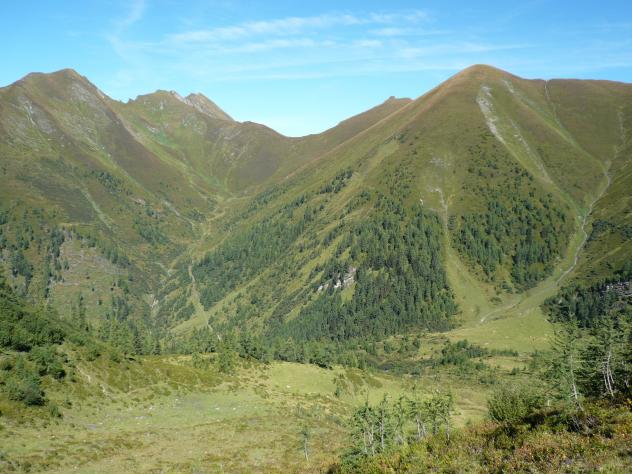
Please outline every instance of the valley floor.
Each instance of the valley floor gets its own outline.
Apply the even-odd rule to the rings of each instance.
[[[117,363],[99,359],[94,364],[80,363],[62,388],[46,390],[50,399],[61,408],[62,418],[51,418],[36,411],[13,418],[6,416],[0,418],[0,466],[2,471],[70,472],[258,472],[319,471],[334,463],[348,443],[347,423],[352,410],[367,398],[374,404],[386,394],[392,399],[410,393],[414,383],[427,393],[446,385],[447,380],[439,377],[414,378],[341,369],[328,370],[309,365],[276,362],[268,366],[256,364],[242,366],[234,376],[220,375],[212,365],[193,368],[191,358],[148,357],[140,361],[125,361]],[[452,379],[450,383],[457,403],[456,421],[459,425],[482,419],[485,409],[486,388]],[[302,432],[306,427],[309,431],[308,451],[309,461],[305,459]],[[337,378],[344,390],[335,396]]]
[[[420,387],[422,392],[450,389],[455,396],[457,425],[481,421],[486,413],[486,398],[490,388],[475,377],[461,377],[441,371],[417,377],[341,369],[328,370],[309,365],[275,362],[270,365],[247,363],[232,376],[220,375],[209,360],[194,361],[189,357],[156,357],[114,363],[103,357],[93,363],[77,362],[75,371],[61,387],[47,389],[50,399],[61,408],[62,418],[39,417],[36,411],[23,416],[0,418],[0,467],[9,471],[74,472],[318,472],[335,463],[349,442],[347,424],[351,411],[367,398],[374,404],[387,394],[393,399]],[[506,376],[512,369],[525,367],[527,354],[548,347],[550,327],[539,306],[548,297],[557,291],[560,277],[574,265],[573,257],[583,243],[579,228],[565,256],[551,276],[524,294],[510,295],[495,305],[480,297],[462,269],[454,268],[461,275],[459,292],[465,296],[462,326],[445,334],[424,336],[418,360],[436,353],[447,339],[454,341],[465,339],[488,349],[515,350],[521,355],[513,357],[496,357],[486,361],[499,377]],[[309,459],[305,458],[302,434],[306,427],[309,431],[308,451]],[[344,390],[336,396],[336,380],[343,384]]]

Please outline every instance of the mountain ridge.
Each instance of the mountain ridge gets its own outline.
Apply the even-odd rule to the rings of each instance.
[[[89,294],[93,325],[121,311],[120,297],[128,307],[126,317],[150,329],[183,334],[210,322],[221,331],[250,327],[256,332],[275,322],[275,337],[291,330],[296,338],[303,330],[293,320],[325,325],[322,305],[330,305],[331,314],[350,315],[348,334],[360,332],[368,302],[356,300],[358,284],[383,285],[386,296],[398,291],[421,292],[418,300],[401,309],[389,297],[379,304],[393,304],[393,314],[411,316],[403,326],[391,325],[392,314],[373,332],[445,328],[472,321],[496,310],[495,299],[509,301],[555,276],[567,254],[577,250],[579,263],[571,278],[593,279],[630,257],[625,206],[613,203],[626,197],[630,156],[629,124],[632,119],[632,88],[630,84],[575,80],[528,80],[486,65],[471,66],[414,100],[392,98],[319,134],[288,138],[261,124],[234,121],[204,95],[157,91],[124,103],[109,98],[80,74],[68,69],[49,74],[34,73],[0,90],[0,150],[2,154],[3,210],[10,216],[2,262],[13,285],[33,299],[44,295],[67,314],[77,297]],[[77,279],[79,249],[89,242],[90,260],[99,261],[99,253],[115,260],[99,278]],[[601,191],[607,170],[616,186],[608,187],[593,209],[609,223],[576,248],[572,237],[592,221],[587,212]],[[408,230],[425,233],[432,251],[425,256],[447,280],[433,282],[429,272],[412,264],[421,251],[406,238]],[[42,244],[20,248],[20,236],[30,235],[45,242],[57,231],[65,236],[58,258]],[[368,235],[381,235],[388,242],[396,242],[386,263],[376,256]],[[597,274],[590,275],[582,261],[614,245]],[[128,290],[109,291],[107,272],[129,279]],[[228,257],[234,253],[252,261],[261,268],[234,267]],[[352,283],[337,294],[317,290],[346,279]],[[218,285],[219,278],[205,261],[225,268],[226,284]],[[31,276],[15,263],[24,259],[32,267]],[[243,296],[260,301],[257,315]],[[287,238],[285,249],[275,247],[274,239]],[[35,209],[43,215],[18,223]],[[360,268],[359,277],[348,277],[349,268]],[[409,262],[397,262],[399,252],[407,253]],[[414,323],[413,313],[425,314],[423,321]],[[451,297],[460,309],[453,311]]]

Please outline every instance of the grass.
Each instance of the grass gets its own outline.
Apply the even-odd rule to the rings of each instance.
[[[77,306],[79,295],[83,297],[86,310],[92,324],[98,323],[110,309],[111,297],[122,296],[122,290],[116,285],[119,278],[127,278],[120,268],[106,259],[95,249],[82,244],[78,239],[66,240],[61,247],[60,258],[68,262],[69,268],[63,272],[64,281],[54,282],[51,286],[50,302],[57,307],[68,310],[73,305]]]
[[[449,385],[457,402],[456,423],[462,426],[468,421],[481,420],[485,411],[486,390],[475,384],[463,383],[449,375],[415,378],[337,368],[329,371],[315,366],[287,363],[260,364],[244,362],[234,376],[219,375],[212,363],[206,368],[193,368],[189,357],[154,356],[135,361],[112,362],[103,357],[92,363],[77,361],[68,378],[76,380],[46,388],[50,400],[61,408],[63,418],[57,419],[35,415],[28,423],[25,418],[0,417],[0,440],[5,468],[54,472],[154,472],[160,470],[168,472],[197,471],[261,472],[314,471],[332,463],[347,443],[346,420],[354,407],[362,404],[368,396],[370,403],[377,403],[385,394],[394,399],[412,392],[413,383],[424,394]],[[300,432],[303,426],[309,426],[312,433],[309,464],[303,457]],[[336,377],[343,379],[345,388],[339,398],[334,395]]]
[[[226,130],[162,92],[123,105],[106,99],[98,108],[119,117],[103,126],[87,104],[64,99],[74,75],[39,76],[0,91],[0,100],[10,102],[24,87],[37,107],[54,116],[75,117],[81,126],[60,119],[58,133],[77,145],[66,149],[29,125],[18,106],[6,107],[11,134],[22,148],[0,141],[0,155],[11,158],[3,161],[0,194],[20,221],[19,209],[44,208],[48,217],[29,221],[37,231],[42,221],[90,227],[132,260],[130,269],[110,265],[95,249],[82,248],[76,240],[63,243],[62,254],[71,267],[62,273],[65,281],[52,286],[50,302],[67,314],[81,291],[92,323],[96,323],[105,313],[115,278],[132,273],[131,297],[142,310],[164,285],[174,284],[173,294],[186,291],[189,265],[232,233],[269,216],[306,191],[319,189],[345,166],[355,170],[347,186],[334,196],[314,198],[327,208],[304,242],[318,241],[339,222],[337,217],[362,190],[386,188],[384,176],[404,165],[412,178],[408,204],[420,202],[443,218],[477,210],[478,202],[471,190],[482,182],[469,182],[465,170],[473,157],[469,148],[488,127],[476,101],[483,82],[492,89],[494,117],[515,165],[532,171],[541,192],[551,192],[569,205],[570,220],[596,196],[605,163],[611,161],[612,185],[594,206],[593,218],[629,224],[630,154],[630,113],[617,105],[630,97],[628,86],[577,81],[557,82],[525,81],[488,68],[474,68],[456,77],[416,101],[382,107],[318,136],[291,141],[257,125],[231,124]],[[346,443],[345,419],[357,404],[410,393],[414,385],[425,393],[448,388],[456,395],[458,425],[483,419],[490,385],[477,380],[479,375],[440,370],[417,377],[281,363],[243,365],[235,376],[222,376],[213,368],[193,368],[189,358],[164,356],[113,364],[104,357],[92,363],[77,361],[67,383],[46,386],[51,401],[61,407],[64,417],[56,421],[36,410],[18,410],[8,401],[0,398],[0,469],[96,472],[310,471],[329,465]],[[459,327],[441,335],[424,335],[419,358],[433,354],[447,340],[466,340],[490,349],[518,350],[519,357],[495,356],[485,360],[501,384],[512,369],[525,365],[529,352],[548,348],[551,327],[538,306],[572,278],[596,278],[632,256],[630,242],[620,231],[610,231],[582,247],[583,231],[578,228],[552,275],[525,293],[504,293],[466,264],[446,238],[446,271],[460,309]],[[206,324],[210,315],[216,322],[227,320],[239,302],[276,285],[275,303],[308,284],[310,270],[330,257],[338,241],[325,248],[317,246],[300,255],[293,246],[276,266],[297,271],[280,273],[280,282],[268,279],[278,269],[270,267],[230,292],[207,312],[200,306],[197,290],[190,293],[195,315],[170,330],[179,336]],[[174,243],[168,247],[146,243],[133,228],[138,217],[157,226]],[[274,182],[281,192],[251,215],[246,211],[255,194]],[[105,169],[124,184],[115,193],[86,172]],[[305,424],[312,428],[310,463],[303,460],[299,433]],[[28,289],[34,298],[46,288],[45,277],[38,273]],[[260,307],[253,317],[262,326],[272,310]],[[359,222],[363,217],[362,208],[345,216],[345,222]],[[345,386],[340,398],[334,395],[336,376]],[[28,257],[43,260],[46,245],[39,255],[32,245]],[[198,223],[187,218],[194,210],[205,217]],[[288,314],[297,315],[303,302],[294,303]],[[94,136],[93,130],[107,130],[107,136]]]
[[[296,403],[298,399],[275,387],[263,367],[244,369],[238,376],[221,379],[217,374],[206,377],[212,371],[189,368],[186,360],[171,361],[161,358],[119,366],[100,365],[98,371],[83,367],[78,372],[79,381],[70,398],[74,400],[72,408],[63,410],[65,418],[51,424],[26,427],[10,426],[1,431],[4,455],[25,467],[30,463],[32,468],[63,471],[76,468],[80,472],[111,472],[192,469],[201,464],[212,470],[222,469],[244,471],[253,466],[275,465],[278,472],[284,467],[278,461],[283,459],[290,465],[300,463],[301,453],[297,447],[293,456],[288,443],[299,435],[301,418],[296,405],[289,407],[288,402]],[[322,390],[312,396],[305,395],[305,406],[327,433],[338,428],[328,417],[330,403]],[[291,378],[292,382],[300,385],[300,379]],[[258,388],[255,379],[264,385]],[[108,396],[100,392],[103,387]]]
[[[491,320],[480,325],[460,328],[449,332],[448,337],[454,341],[465,339],[473,343],[492,349],[512,349],[524,353],[529,353],[535,350],[543,350],[549,348],[552,325],[547,321],[539,308],[535,307],[525,311],[522,315]]]

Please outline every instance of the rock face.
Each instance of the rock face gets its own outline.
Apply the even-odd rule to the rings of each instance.
[[[351,286],[355,281],[355,277],[357,269],[355,267],[351,266],[341,279],[339,278],[334,281],[324,283],[319,286],[317,291],[320,292],[332,286],[335,289],[343,288],[347,288]]]
[[[621,281],[623,282],[610,283],[605,286],[602,293],[604,294],[612,292],[616,293],[619,296],[623,298],[632,298],[632,281]]]

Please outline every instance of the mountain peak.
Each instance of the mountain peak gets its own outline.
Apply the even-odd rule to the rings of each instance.
[[[456,73],[430,91],[418,98],[417,101],[421,101],[427,105],[434,103],[442,97],[460,91],[468,91],[468,94],[479,89],[484,84],[488,84],[517,77],[507,72],[492,66],[483,64],[474,64]],[[432,97],[434,101],[428,102],[429,97]]]
[[[7,87],[13,87],[24,88],[36,94],[41,94],[47,97],[55,97],[60,100],[73,100],[86,101],[103,100],[108,98],[103,92],[88,79],[80,74],[76,70],[69,68],[66,68],[48,73],[42,72],[33,72],[26,75],[19,80]]]
[[[409,98],[399,98],[395,96],[390,96],[382,103],[384,104],[388,104],[401,102],[403,103],[410,102],[413,100]]]
[[[56,76],[61,76],[69,78],[85,80],[86,79],[82,76],[75,70],[71,68],[64,68],[59,70],[52,73],[51,74],[51,75]]]
[[[509,73],[503,70],[490,65],[484,64],[474,64],[464,69],[458,73],[457,72],[457,76],[485,75],[487,76],[494,75],[492,76],[505,75],[510,75]]]
[[[490,65],[480,64],[475,64],[464,69],[455,74],[447,80],[444,84],[450,86],[467,83],[499,80],[499,79],[503,78],[516,77],[511,74],[503,70]],[[440,88],[443,85],[439,85]]]
[[[234,121],[231,117],[212,101],[201,93],[191,93],[183,100],[188,104],[192,106],[202,113],[217,119],[229,121]]]
[[[85,77],[79,74],[76,70],[69,68],[66,68],[48,73],[44,72],[33,72],[29,73],[16,82],[17,83],[29,82],[45,80],[62,81],[79,81],[79,82],[91,84]]]
[[[212,101],[204,95],[200,93],[192,93],[185,97],[181,96],[177,91],[171,90],[164,90],[160,89],[148,94],[138,96],[134,101],[158,100],[167,103],[170,101],[176,101],[194,108],[199,112],[214,119],[229,121],[234,121],[231,117]]]

